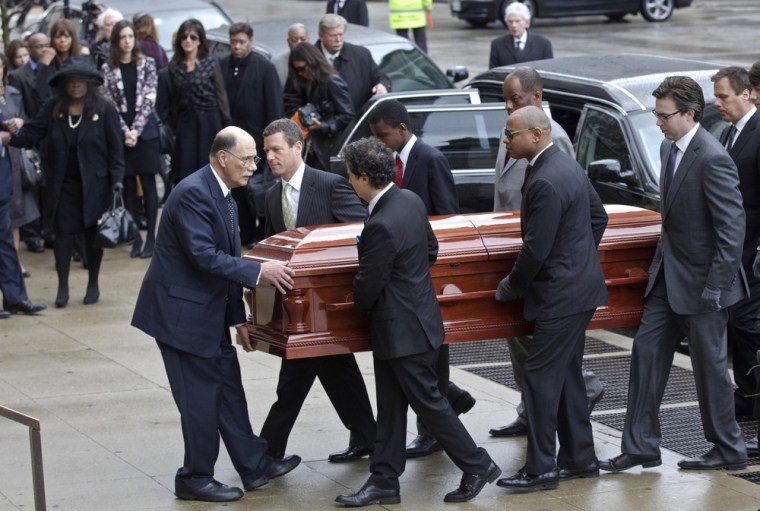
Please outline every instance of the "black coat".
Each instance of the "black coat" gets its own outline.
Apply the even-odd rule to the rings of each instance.
[[[337,14],[345,18],[350,23],[361,25],[368,27],[369,25],[369,20],[367,7],[364,0],[344,0],[343,5],[339,10]],[[335,0],[328,0],[325,13],[335,13]]]
[[[31,67],[29,62],[25,65],[8,73],[8,84],[20,91],[23,98],[24,110],[29,117],[34,117],[38,113],[40,106],[35,88],[35,82],[36,76],[35,72]]]
[[[99,218],[112,204],[112,188],[115,183],[121,183],[124,175],[124,166],[123,137],[119,123],[119,115],[114,106],[101,96],[97,96],[94,114],[82,117],[78,135],[77,154],[82,181],[84,202],[83,208],[85,228],[94,226]],[[22,129],[11,137],[11,146],[30,148],[44,139],[45,153],[47,157],[45,162],[46,184],[43,190],[44,220],[48,226],[52,226],[57,210],[68,162],[68,145],[65,132],[68,115],[61,113],[54,115],[55,100],[51,99],[45,103],[36,117],[24,125]]]
[[[354,110],[357,114],[364,105],[373,95],[372,89],[380,82],[390,91],[391,87],[391,81],[379,68],[373,59],[370,51],[363,47],[346,42],[337,57],[333,62],[333,66],[348,86]],[[315,44],[322,51],[321,41]]]
[[[550,40],[543,36],[537,35],[528,30],[528,35],[524,49],[517,50],[514,45],[514,37],[510,34],[499,37],[493,40],[491,44],[489,63],[489,68],[537,60],[549,59],[553,58],[553,52]]]
[[[428,215],[459,214],[459,202],[454,179],[448,161],[440,151],[418,139],[410,151],[404,170],[402,188],[415,192],[423,201],[426,207]]]

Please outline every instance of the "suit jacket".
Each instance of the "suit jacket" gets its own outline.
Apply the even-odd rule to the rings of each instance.
[[[441,346],[444,338],[444,328],[429,269],[437,257],[438,243],[428,220],[424,204],[416,194],[392,186],[377,202],[362,232],[357,246],[359,267],[353,286],[355,309],[361,315],[370,314],[370,327],[373,355],[380,360],[398,358],[433,350]]]
[[[747,288],[740,262],[745,229],[745,217],[736,166],[726,151],[716,139],[700,126],[683,155],[666,196],[661,198],[662,231],[649,272],[649,282],[644,296],[649,294],[660,274],[665,278],[669,305],[677,314],[690,315],[705,312],[700,297],[706,285],[721,290],[720,304],[723,308],[732,305],[747,295]],[[661,178],[660,189],[663,189],[665,171],[672,141],[664,140],[661,147]]]
[[[379,68],[372,57],[370,51],[363,47],[346,42],[337,57],[333,62],[333,66],[348,86],[354,111],[358,114],[364,105],[373,96],[372,87],[381,82],[390,92],[391,88],[391,81]],[[322,46],[320,40],[315,44],[322,52]]]
[[[21,92],[23,99],[24,109],[30,118],[36,116],[40,108],[40,103],[38,100],[35,88],[35,80],[36,76],[35,72],[31,67],[30,62],[25,65],[8,73],[8,84],[13,86]]]
[[[514,37],[510,34],[498,37],[492,41],[489,60],[489,68],[538,60],[549,59],[553,58],[553,52],[550,40],[545,37],[535,34],[531,31],[528,31],[528,36],[524,48],[520,50],[515,49]]]
[[[113,104],[101,96],[96,96],[95,114],[81,118],[78,132],[77,153],[84,197],[84,227],[94,226],[100,217],[112,204],[112,188],[115,183],[122,183],[124,175],[124,155],[123,136],[119,126],[119,116]],[[44,219],[47,225],[51,226],[57,210],[65,175],[67,171],[69,148],[66,133],[67,116],[62,113],[54,114],[55,99],[51,99],[45,103],[37,116],[25,124],[11,139],[11,146],[31,148],[44,140],[43,150],[47,157],[45,161],[46,185],[43,189]]]
[[[747,228],[760,228],[760,111],[756,111],[750,118],[736,139],[729,153],[737,167],[739,175],[739,188],[742,195],[743,205],[745,211]],[[721,144],[725,146],[728,136],[729,127],[727,127],[721,135],[720,140]]]
[[[607,291],[598,256],[597,248],[607,224],[607,216],[602,203],[583,170],[572,157],[564,153],[556,146],[550,146],[539,156],[534,165],[526,174],[521,211],[521,229],[523,245],[509,276],[509,283],[513,292],[524,297],[524,315],[527,320],[557,318],[594,309],[607,302]]]
[[[263,147],[263,130],[270,122],[284,117],[282,90],[282,86],[275,68],[267,59],[252,50],[244,60],[243,75],[239,78],[241,83],[236,96],[228,98],[232,117],[232,125],[240,127],[253,136],[259,149]],[[228,81],[231,59],[231,55],[226,55],[220,62],[222,78]]]
[[[120,126],[122,131],[136,130],[142,140],[152,140],[158,138],[159,134],[157,125],[154,118],[158,79],[155,62],[151,57],[142,57],[137,61],[136,68],[137,73],[135,103],[135,116],[130,127],[125,122],[123,116],[128,113],[128,106],[127,99],[124,94],[124,87],[120,66],[112,69],[107,63],[103,64],[102,70],[105,78],[105,92],[113,101],[120,114],[119,118]]]
[[[306,165],[300,192],[296,222],[296,227],[302,227],[314,225],[361,221],[364,216],[365,208],[344,177],[307,166]],[[282,180],[278,179],[276,183],[266,193],[266,215],[265,236],[267,237],[286,230],[283,216],[282,201]]]
[[[452,173],[448,161],[440,151],[426,144],[418,138],[411,150],[404,169],[402,188],[415,192],[422,200],[429,215],[459,214],[459,201]]]
[[[260,274],[260,264],[240,259],[240,241],[238,231],[232,228],[227,202],[214,175],[211,166],[207,165],[181,181],[173,190],[164,207],[158,231],[154,254],[141,286],[131,324],[162,343],[200,357],[209,358],[218,354],[223,328],[246,322],[246,315],[242,295],[242,287],[255,288]],[[234,205],[234,215],[237,220],[237,209]]]
[[[369,23],[368,12],[366,4],[364,0],[344,0],[343,5],[339,10],[337,14],[345,18],[350,23],[361,25],[368,27]],[[325,13],[335,13],[335,6],[336,0],[328,0]]]
[[[519,211],[522,200],[522,188],[528,163],[527,159],[517,159],[511,158],[505,162],[507,152],[505,144],[501,143],[498,150],[495,168],[494,211]],[[551,134],[552,142],[566,154],[575,158],[575,153],[572,142],[563,128],[552,119],[551,124]]]

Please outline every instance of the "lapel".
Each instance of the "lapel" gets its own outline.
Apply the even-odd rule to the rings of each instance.
[[[296,228],[308,224],[308,220],[306,220],[310,215],[315,195],[314,189],[315,185],[315,177],[310,167],[305,166],[304,173],[299,194],[299,200],[298,209],[296,213]]]
[[[286,227],[284,223],[284,217],[282,207],[282,180],[278,178],[272,189],[273,196],[272,207],[269,208],[270,220],[273,229],[275,233],[279,233],[285,231]]]
[[[127,107],[123,92],[123,82],[120,67],[111,68],[106,72],[107,76],[108,90],[111,97],[116,106],[117,110],[120,114],[127,112]],[[140,79],[138,73],[138,79],[137,90],[140,91]]]
[[[760,119],[760,111],[757,111],[748,121],[740,133],[731,149],[730,154],[733,157],[738,156],[747,142],[755,139],[757,126]],[[727,138],[729,126],[724,132],[725,137]],[[725,146],[725,138],[723,145]]]
[[[203,170],[205,179],[218,212],[226,227],[231,255],[236,253],[236,237],[229,219],[229,212],[226,199],[222,193],[222,191],[214,175],[211,166],[207,165]],[[236,220],[237,218],[237,213],[233,202],[233,209]]]
[[[417,167],[416,163],[419,156],[418,151],[421,141],[418,137],[411,149],[408,157],[404,171],[402,182],[402,188],[408,188],[410,180],[415,172]]]
[[[401,192],[397,187],[393,186],[380,198],[373,209],[372,213],[369,218],[367,223],[369,223],[374,216],[397,194]]]
[[[700,127],[688,146],[679,164],[676,168],[675,173],[666,197],[661,199],[663,220],[665,218],[681,185],[690,171],[697,157],[702,145],[701,136],[702,138],[704,129]],[[666,144],[667,149],[661,159],[661,177],[660,182],[661,190],[664,180],[664,174],[667,163],[668,154],[670,149],[670,144]]]

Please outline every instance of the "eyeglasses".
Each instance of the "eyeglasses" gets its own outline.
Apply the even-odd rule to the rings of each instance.
[[[305,70],[307,69],[307,65],[303,64],[305,65],[297,66],[293,66],[293,69],[296,74],[300,74],[301,73]]]
[[[659,114],[656,110],[652,110],[652,114],[658,119],[663,121],[667,121],[671,118],[677,114],[681,113],[680,111],[676,111],[668,114],[660,113]]]
[[[503,133],[505,138],[508,140],[512,140],[517,134],[535,129],[539,129],[535,127],[530,127],[532,128],[528,128],[520,130],[515,131],[511,131],[506,128],[503,129]]]
[[[192,41],[198,41],[199,37],[199,36],[193,33],[188,33],[181,36],[180,40],[183,41],[187,39],[189,39]]]
[[[252,164],[257,165],[261,160],[261,158],[257,156],[250,156],[243,158],[235,154],[228,150],[222,150],[225,152],[233,156],[237,159],[242,162],[244,166],[248,167]]]

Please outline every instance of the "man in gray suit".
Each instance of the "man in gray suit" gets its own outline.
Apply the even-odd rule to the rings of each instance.
[[[528,161],[523,158],[510,158],[505,144],[501,144],[497,156],[495,172],[496,176],[494,200],[494,211],[519,211],[521,207],[523,185]],[[528,106],[542,107],[542,81],[540,75],[530,66],[519,66],[506,77],[503,84],[503,95],[507,112],[510,116],[515,110]],[[523,367],[528,354],[529,337],[507,339],[513,369],[518,388],[522,388]],[[524,404],[521,402],[517,408],[518,416],[512,423],[499,427],[493,428],[488,432],[495,437],[508,437],[526,435],[528,431]],[[594,373],[584,369],[583,373],[590,410],[603,396],[604,388],[599,379]],[[564,129],[551,118],[551,140],[560,150],[574,159],[575,155],[573,145]]]
[[[709,452],[695,458],[680,461],[677,466],[686,470],[741,469],[746,467],[747,455],[745,443],[734,415],[733,386],[728,372],[726,331],[728,308],[747,296],[747,288],[741,261],[745,224],[737,167],[723,146],[699,124],[704,110],[704,98],[700,86],[688,76],[667,77],[654,91],[656,121],[666,138],[661,147],[661,196],[662,231],[650,269],[641,324],[633,343],[627,409],[621,447],[622,454],[599,464],[603,470],[618,472],[637,466],[652,467],[661,465],[660,448],[661,435],[658,413],[676,347],[683,336],[688,337],[704,434],[713,447]]]
[[[268,454],[276,459],[283,458],[289,436],[305,399],[315,379],[319,379],[345,427],[351,432],[348,449],[329,455],[330,462],[347,462],[357,460],[373,452],[376,433],[376,425],[365,384],[353,353],[305,359],[282,360],[277,389],[277,400],[273,405],[262,427],[261,436],[269,442]],[[263,131],[264,147],[271,172],[280,178],[267,192],[265,204],[266,237],[290,229],[311,225],[358,221],[363,219],[365,210],[345,178],[306,166],[301,158],[304,142],[300,128],[288,118],[271,122]]]

